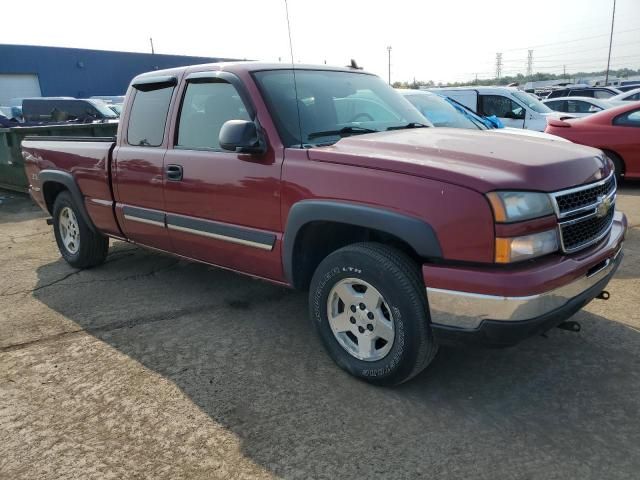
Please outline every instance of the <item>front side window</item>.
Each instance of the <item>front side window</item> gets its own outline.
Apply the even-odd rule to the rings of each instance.
[[[525,115],[525,109],[520,105],[507,97],[500,95],[481,95],[481,102],[482,114],[486,116],[494,115],[499,118],[520,119],[524,119]]]
[[[256,72],[254,76],[276,123],[282,141],[287,147],[324,145],[337,142],[342,136],[369,133],[412,125],[429,125],[428,121],[406,100],[377,76],[357,72],[295,69],[295,84],[293,70],[276,70]]]
[[[544,104],[546,105],[551,109],[555,111],[564,112],[566,112],[566,101],[562,100],[558,100],[554,101],[548,101]]]
[[[182,104],[178,126],[176,147],[192,149],[206,149],[221,150],[219,143],[219,133],[224,123],[230,120],[251,120],[246,108],[234,86],[224,81],[196,83],[188,83]]]
[[[136,90],[135,95],[131,109],[127,133],[127,140],[130,145],[139,146],[150,146],[154,147],[162,145],[168,111],[174,87],[174,85],[157,88],[150,88],[146,85],[145,90]]]
[[[640,92],[638,92],[623,99],[623,100],[628,101],[640,101]]]
[[[640,109],[629,112],[623,113],[625,114],[620,115],[613,120],[613,124],[616,125],[631,127],[640,127]]]

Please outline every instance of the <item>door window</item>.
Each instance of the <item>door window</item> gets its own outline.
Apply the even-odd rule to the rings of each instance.
[[[494,115],[501,118],[518,119],[525,119],[525,110],[521,105],[506,97],[499,95],[481,95],[481,105],[482,115],[489,116]]]
[[[223,124],[230,120],[251,120],[246,108],[234,86],[226,82],[209,82],[205,83],[188,83],[184,97],[179,120],[176,146],[189,149],[207,149],[220,150],[219,139],[219,133]]]
[[[127,141],[130,145],[137,146],[160,146],[163,141],[166,120],[174,87],[161,84],[162,88],[140,90],[136,90],[136,92],[130,114],[127,135]]]

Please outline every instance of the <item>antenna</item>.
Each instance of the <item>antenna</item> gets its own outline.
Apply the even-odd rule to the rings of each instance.
[[[298,118],[298,122],[300,141],[300,148],[303,148],[303,144],[302,131],[300,111],[299,105],[297,85],[295,69],[294,56],[292,42],[291,28],[290,26],[288,6],[287,0],[284,0],[288,32],[291,61],[293,78],[295,97],[296,109]]]

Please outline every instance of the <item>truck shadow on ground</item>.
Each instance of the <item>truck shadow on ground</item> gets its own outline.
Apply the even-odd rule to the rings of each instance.
[[[238,435],[245,456],[283,478],[448,478],[605,478],[628,477],[640,469],[640,426],[637,414],[640,408],[640,331],[584,311],[576,315],[584,327],[582,334],[553,330],[546,338],[536,337],[515,348],[499,350],[467,350],[443,349],[430,368],[412,381],[394,389],[375,388],[352,378],[337,368],[326,355],[307,318],[306,295],[249,278],[116,243],[105,266],[76,273],[59,261],[38,268],[38,288],[32,294],[41,302],[70,319],[97,338],[174,383],[214,421]],[[181,441],[169,439],[174,448]]]

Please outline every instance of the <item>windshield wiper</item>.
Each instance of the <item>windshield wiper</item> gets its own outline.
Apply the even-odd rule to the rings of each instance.
[[[308,134],[308,139],[326,136],[338,136],[343,137],[351,135],[358,134],[373,133],[378,132],[378,130],[355,126],[349,126],[336,130],[332,130],[315,132]]]
[[[387,128],[388,131],[393,130],[409,129],[416,128],[427,128],[430,126],[421,123],[415,122],[411,122],[404,125],[398,126],[392,126]]]

